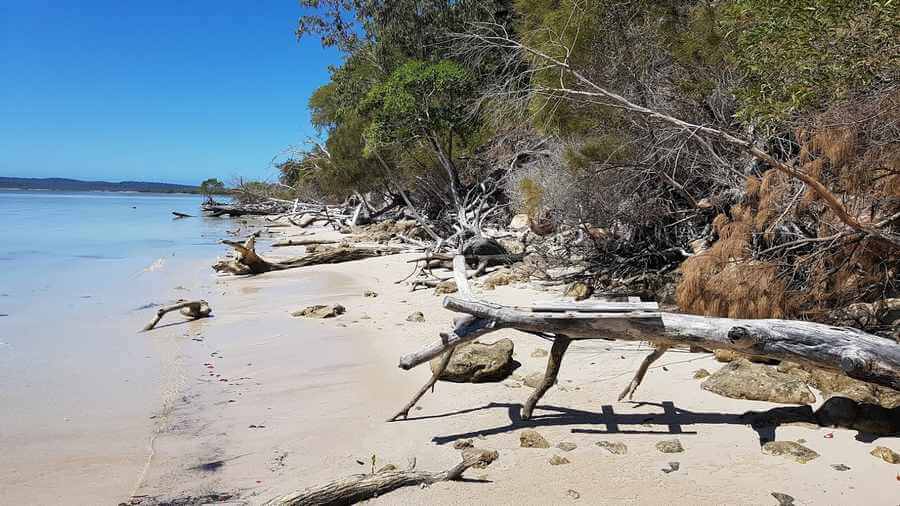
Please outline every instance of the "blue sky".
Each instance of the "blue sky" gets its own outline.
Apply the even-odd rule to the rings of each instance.
[[[238,175],[253,178],[274,179],[276,172],[269,161],[291,145],[295,146],[313,133],[305,104],[313,90],[328,80],[327,65],[340,62],[336,51],[322,49],[317,38],[297,41],[294,31],[302,10],[296,1],[194,0],[144,2],[84,0],[80,1],[0,0],[0,176],[162,181],[192,184],[213,176],[227,181]]]

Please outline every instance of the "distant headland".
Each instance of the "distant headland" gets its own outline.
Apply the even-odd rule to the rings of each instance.
[[[59,191],[95,191],[128,192],[179,193],[200,193],[200,188],[196,186],[166,183],[134,181],[111,182],[103,181],[87,181],[64,178],[32,178],[0,177],[0,189],[54,190]]]

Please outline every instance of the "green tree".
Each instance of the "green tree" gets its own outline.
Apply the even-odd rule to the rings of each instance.
[[[224,183],[219,180],[215,178],[209,178],[202,182],[199,189],[201,194],[205,196],[210,196],[225,193],[226,189]]]

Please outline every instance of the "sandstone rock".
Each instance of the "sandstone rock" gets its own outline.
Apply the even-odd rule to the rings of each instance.
[[[567,491],[567,495],[572,498],[576,500],[580,498],[580,493],[576,491],[573,489],[568,489]]]
[[[537,348],[531,353],[531,357],[536,358],[540,358],[547,357],[549,354],[547,350],[542,348]]]
[[[725,363],[730,363],[737,358],[737,354],[731,350],[723,349],[714,350],[714,356],[717,361]]]
[[[604,440],[596,443],[597,446],[607,449],[610,453],[618,455],[623,455],[627,454],[627,447],[624,443],[618,442],[612,442]]]
[[[482,285],[485,290],[492,290],[499,286],[505,286],[517,280],[514,272],[507,268],[502,268],[493,272],[486,277]]]
[[[513,230],[521,230],[527,228],[529,223],[527,214],[517,214],[510,220],[509,228]]]
[[[335,304],[333,305],[313,305],[291,313],[295,317],[318,318],[331,318],[343,314],[347,310],[341,305]]]
[[[851,470],[851,468],[850,467],[843,464],[832,464],[831,467],[836,470],[841,472]]]
[[[425,318],[423,313],[419,311],[418,311],[411,313],[406,319],[406,321],[411,322],[424,322]]]
[[[556,448],[568,452],[573,450],[577,448],[577,446],[575,443],[567,442],[561,442],[556,445]]]
[[[453,448],[459,450],[460,450],[473,447],[473,444],[471,439],[467,439],[469,440],[458,440],[453,443]]]
[[[871,451],[870,454],[885,461],[886,462],[892,464],[900,464],[900,455],[889,448],[882,446],[878,446]]]
[[[549,448],[550,446],[546,439],[534,430],[529,429],[521,431],[520,435],[520,446],[526,448]]]
[[[594,290],[593,286],[592,286],[580,281],[576,281],[567,286],[564,292],[564,297],[571,297],[576,301],[584,300],[588,298],[593,294]]]
[[[436,295],[457,293],[458,288],[455,280],[449,279],[451,280],[446,280],[440,283],[435,287],[434,292]]]
[[[670,462],[668,463],[669,467],[661,469],[664,473],[668,474],[679,470],[680,468],[680,463],[678,462]]]
[[[763,365],[755,365],[744,359],[739,359],[728,364],[706,379],[702,384],[703,389],[723,396],[732,398],[794,404],[811,404],[815,402],[815,398],[807,386],[801,381],[793,376]]]
[[[793,441],[772,441],[765,443],[762,447],[762,453],[769,455],[782,456],[799,463],[804,464],[814,459],[820,457],[818,453],[804,446]]]
[[[702,379],[707,377],[710,376],[710,372],[707,370],[702,368],[697,370],[696,370],[693,375],[694,380],[695,379]]]
[[[464,383],[501,382],[510,376],[514,370],[521,365],[513,359],[514,343],[509,339],[502,339],[490,344],[474,342],[457,347],[445,371],[438,378],[443,381]],[[430,362],[432,371],[435,371],[442,357],[437,357]]]
[[[560,455],[554,455],[550,458],[549,463],[552,465],[560,465],[569,464],[570,462],[567,458],[559,456]]]
[[[378,293],[372,290],[366,290],[364,293],[364,297],[366,297],[373,298],[378,297]]]
[[[471,467],[480,469],[484,469],[492,462],[499,458],[499,452],[495,450],[489,450],[473,447],[462,449],[462,457],[465,459],[477,454],[482,459]]]
[[[524,380],[524,384],[532,388],[536,388],[543,382],[545,374],[541,372],[535,372],[528,375]]]
[[[770,364],[779,364],[778,360],[771,359],[767,357],[750,355],[743,355],[731,350],[723,349],[714,350],[714,356],[717,361],[725,363],[729,363],[740,358],[746,359],[753,363]]]
[[[680,453],[684,451],[684,449],[682,445],[678,439],[668,440],[660,441],[656,443],[656,449],[662,453]]]
[[[518,240],[507,238],[502,238],[497,240],[510,254],[517,255],[525,253],[525,244]]]

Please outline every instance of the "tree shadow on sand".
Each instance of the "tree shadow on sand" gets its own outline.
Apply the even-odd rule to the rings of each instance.
[[[619,413],[610,405],[602,405],[600,412],[596,412],[546,405],[539,406],[536,414],[531,420],[523,420],[520,415],[521,405],[510,403],[490,403],[484,406],[437,415],[410,418],[408,420],[440,418],[487,410],[504,409],[508,412],[509,424],[461,433],[437,436],[431,440],[437,444],[445,444],[461,439],[499,434],[526,428],[577,425],[605,426],[601,428],[572,428],[571,433],[602,434],[697,434],[696,430],[689,430],[694,426],[727,424],[748,426],[758,434],[760,445],[775,440],[776,430],[781,425],[797,423],[827,427],[810,406],[792,406],[778,407],[763,411],[749,411],[740,414],[697,412],[679,408],[671,400],[658,403],[642,402],[631,403],[632,407],[654,406],[660,408],[662,412],[648,413]],[[859,441],[872,442],[880,435],[859,431],[856,437]]]

